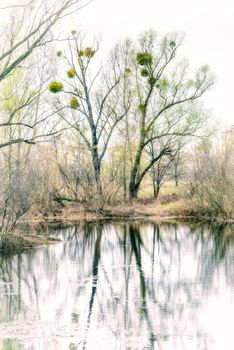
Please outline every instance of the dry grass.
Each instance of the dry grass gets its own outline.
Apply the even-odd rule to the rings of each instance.
[[[48,245],[56,243],[58,243],[60,240],[52,237],[36,235],[29,235],[9,234],[7,235],[2,235],[0,238],[0,254],[3,255],[7,255],[18,254],[24,251],[29,250],[40,245]]]
[[[120,203],[117,205],[107,207],[104,211],[98,212],[85,210],[80,204],[71,204],[67,205],[63,208],[54,205],[49,212],[32,212],[30,218],[26,220],[32,223],[48,222],[49,223],[53,222],[72,223],[79,221],[90,221],[111,218],[130,218],[154,216],[160,218],[160,217],[182,215],[184,212],[187,205],[185,202],[183,194],[184,192],[184,186],[182,185],[177,188],[173,182],[168,182],[163,185],[159,198],[155,200],[152,196],[152,189],[149,182],[146,181],[143,185],[138,200],[131,201],[126,203]]]

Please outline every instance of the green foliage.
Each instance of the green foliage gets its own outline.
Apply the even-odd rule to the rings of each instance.
[[[70,103],[69,104],[70,108],[75,109],[79,108],[80,105],[78,100],[74,95],[72,98],[71,96]]]
[[[94,50],[90,47],[86,47],[84,50],[84,56],[89,57],[93,57],[96,51]]]
[[[165,78],[161,78],[158,82],[156,86],[158,88],[161,90],[165,90],[164,91],[168,89],[170,85],[170,84],[167,78],[163,77]]]
[[[151,54],[147,52],[138,52],[136,56],[136,60],[138,64],[143,66],[147,65],[151,65],[153,62],[153,58]]]
[[[138,111],[142,112],[140,113],[145,113],[146,111],[146,106],[143,104],[139,104],[137,108],[138,108]]]
[[[56,81],[52,81],[49,85],[48,87],[50,92],[54,93],[58,93],[62,91],[63,89],[63,84],[60,82]]]
[[[170,47],[173,48],[176,46],[176,42],[173,40],[172,39],[169,43]]]
[[[57,56],[60,57],[62,56],[62,51],[58,50],[56,53]]]
[[[125,71],[125,76],[127,76],[131,74],[131,69],[130,68],[126,68]]]
[[[82,50],[81,49],[78,53],[79,58],[80,57],[84,56],[84,51]]]
[[[149,77],[148,82],[150,86],[154,86],[157,80],[157,79],[153,77]]]
[[[73,78],[76,74],[76,70],[73,68],[69,68],[71,69],[67,70],[67,72],[66,72],[68,77],[71,78]]]
[[[141,71],[141,76],[143,77],[147,77],[149,75],[149,71],[145,68],[144,67]]]
[[[12,72],[7,78],[0,82],[1,99],[0,100],[0,110],[6,112],[10,112],[13,108],[17,109],[25,103],[27,104],[27,101],[31,99],[32,94],[37,94],[37,90],[32,90],[29,86],[28,82],[25,81],[25,73],[22,69],[18,68]],[[20,108],[19,113],[15,113],[15,118],[20,116]]]
[[[204,65],[200,68],[202,73],[207,73],[209,70],[209,65]]]
[[[196,150],[199,152],[205,152],[203,153],[211,151],[213,146],[211,140],[207,138],[206,138],[204,139],[203,139],[199,142],[198,143],[196,146]]]

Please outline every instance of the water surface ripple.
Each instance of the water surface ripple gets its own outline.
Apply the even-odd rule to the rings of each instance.
[[[144,349],[167,350],[234,350],[234,227],[230,225],[211,224],[147,223],[105,223],[99,222],[49,230],[62,239],[61,243],[50,246],[37,248],[36,250],[12,257],[0,258],[0,350],[68,350],[82,349],[93,350],[140,350]]]

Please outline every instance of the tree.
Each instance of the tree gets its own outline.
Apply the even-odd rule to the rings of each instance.
[[[154,198],[157,198],[159,194],[161,188],[165,179],[165,175],[166,175],[169,169],[173,159],[173,152],[171,147],[171,152],[170,152],[166,155],[158,159],[158,161],[153,164],[151,170],[152,178],[153,190],[153,194]],[[162,153],[162,150],[168,147],[168,151],[170,146],[166,146],[161,142],[156,143],[156,142],[151,141],[148,146],[147,153],[149,154],[150,160],[151,162],[155,159],[157,155]]]
[[[171,169],[171,175],[175,182],[175,186],[178,187],[179,183],[179,182],[184,174],[183,168],[185,161],[185,154],[186,156],[185,150],[185,146],[186,140],[184,143],[183,141],[185,140],[180,140],[178,143],[177,147],[177,151],[175,154],[175,155],[172,160]]]
[[[198,145],[193,158],[194,162],[192,168],[192,177],[190,185],[190,193],[192,198],[196,200],[195,204],[200,211],[201,209],[216,215],[220,214],[228,218],[234,218],[234,165],[233,152],[234,148],[233,135],[232,133],[232,139],[221,139],[222,143],[219,145],[215,144],[211,144],[210,140],[204,141]]]
[[[47,129],[38,126],[49,119],[53,113],[48,110],[48,105],[43,99],[43,109],[42,106],[42,96],[46,90],[43,86],[52,73],[47,69],[52,67],[51,59],[48,61],[48,46],[45,51],[45,46],[55,40],[53,30],[57,22],[65,16],[81,7],[81,0],[52,0],[48,1],[42,0],[33,0],[19,4],[10,1],[6,1],[0,10],[6,11],[6,17],[9,15],[6,29],[2,36],[0,47],[0,86],[1,90],[0,103],[0,116],[1,118],[0,127],[4,134],[7,128],[18,127],[21,131],[21,137],[17,138],[13,135],[5,141],[0,141],[0,148],[4,148],[14,144],[24,143],[33,144],[47,137],[57,135],[58,131],[51,124],[47,123]],[[6,93],[6,86],[12,83],[17,76],[21,75],[24,86],[24,92],[21,96],[21,100],[15,101],[14,95],[12,96]],[[5,116],[4,105],[11,105],[11,113]],[[29,109],[34,111],[35,118],[29,113]],[[13,90],[13,95],[18,93]],[[24,132],[20,127],[24,127]],[[23,87],[19,86],[22,91]]]
[[[130,198],[136,198],[138,193],[141,182],[144,177],[156,162],[162,157],[170,153],[170,149],[165,148],[151,160],[147,165],[142,168],[141,165],[142,156],[150,142],[169,136],[183,137],[196,135],[206,125],[206,117],[200,105],[196,101],[213,85],[214,77],[209,73],[209,69],[206,65],[200,68],[193,79],[189,78],[188,73],[188,65],[187,61],[177,62],[176,57],[176,53],[183,40],[177,35],[169,35],[161,39],[153,32],[147,32],[142,35],[137,45],[132,45],[131,50],[131,67],[129,67],[129,89],[134,90],[134,103],[130,111],[135,125],[137,125],[138,137],[136,150],[133,165],[131,171],[129,186],[129,194]],[[121,50],[126,50],[123,44]]]
[[[81,0],[33,0],[16,5],[18,4],[8,2],[5,6],[0,8],[0,10],[11,11],[10,16],[11,26],[9,31],[8,31],[0,52],[0,81],[4,79],[30,56],[34,50],[45,45],[54,40],[52,30],[55,25],[61,18],[78,9],[81,8]]]
[[[56,104],[57,112],[66,123],[69,126],[77,132],[83,140],[91,157],[96,187],[99,193],[102,194],[101,173],[101,166],[110,142],[118,124],[122,121],[130,108],[131,92],[126,91],[126,74],[125,72],[126,62],[118,56],[117,47],[112,51],[111,56],[105,67],[101,66],[96,73],[94,73],[93,62],[98,50],[98,43],[94,42],[92,46],[85,46],[81,34],[73,31],[67,42],[69,54],[58,51],[57,54],[67,66],[66,79],[54,80],[49,85],[49,89],[53,94],[63,93],[64,100],[61,98],[56,100]],[[68,94],[69,100],[66,99]]]

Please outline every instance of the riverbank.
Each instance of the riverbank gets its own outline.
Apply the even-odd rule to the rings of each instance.
[[[78,204],[70,204],[62,208],[58,205],[53,206],[50,210],[43,212],[34,212],[28,217],[24,219],[24,222],[31,224],[51,223],[72,224],[82,221],[87,222],[105,220],[124,220],[151,219],[156,220],[173,219],[188,220],[192,219],[199,220],[209,220],[221,222],[233,222],[233,219],[228,219],[222,216],[214,216],[212,213],[205,209],[197,209],[193,203],[180,198],[174,197],[167,200],[166,202],[153,199],[140,199],[136,201],[131,201],[113,206],[107,206],[104,210],[98,211],[88,210]]]
[[[175,200],[169,203],[163,203],[150,199],[140,199],[140,200],[124,203],[114,206],[109,206],[100,212],[84,209],[84,207],[78,204],[70,204],[63,207],[57,204],[53,204],[50,209],[44,210],[37,210],[35,208],[19,222],[16,232],[10,235],[2,236],[0,240],[0,254],[9,255],[18,254],[24,251],[30,250],[38,246],[53,244],[59,242],[58,239],[45,235],[37,235],[37,228],[40,226],[55,224],[68,225],[72,225],[81,222],[88,222],[108,220],[122,220],[152,220],[159,221],[165,219],[171,219],[184,216],[183,205],[181,201]]]
[[[44,236],[40,235],[24,234],[19,230],[13,234],[10,234],[1,236],[0,241],[0,255],[4,255],[6,256],[10,255],[19,254],[25,251],[30,250],[41,245],[49,245],[54,244],[60,242],[60,240],[53,237]]]
[[[177,186],[171,181],[167,181],[162,187],[159,197],[155,200],[152,196],[152,189],[151,183],[145,182],[139,194],[139,199],[126,202],[122,202],[116,205],[106,206],[101,212],[96,211],[91,208],[85,208],[78,204],[65,203],[64,207],[54,202],[49,208],[35,209],[24,220],[33,224],[42,223],[54,223],[59,222],[67,224],[72,224],[76,222],[83,221],[106,220],[110,219],[115,220],[124,220],[151,219],[155,220],[172,219],[189,220],[193,219],[198,220],[208,220],[226,222],[234,221],[229,219],[228,219],[222,215],[218,216],[213,213],[207,208],[200,208],[196,202],[189,199],[187,191],[187,185],[182,183]]]
[[[101,211],[95,211],[90,208],[86,209],[81,204],[68,204],[63,207],[57,203],[53,203],[50,207],[41,209],[35,208],[25,217],[21,221],[15,234],[8,236],[0,241],[0,254],[17,254],[23,251],[32,249],[38,246],[53,244],[59,242],[59,240],[44,234],[43,228],[41,232],[43,235],[37,235],[37,227],[40,226],[55,224],[62,225],[72,225],[81,222],[88,222],[108,220],[117,221],[149,220],[158,221],[172,220],[183,221],[207,221],[227,223],[233,223],[234,219],[228,219],[222,216],[215,216],[206,209],[200,210],[191,200],[187,200],[179,193],[175,193],[175,188],[169,191],[167,186],[167,191],[162,194],[159,199],[143,197],[137,200],[126,202],[113,206],[108,206]]]

